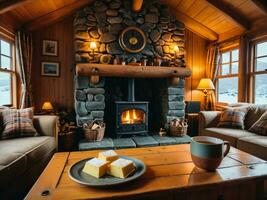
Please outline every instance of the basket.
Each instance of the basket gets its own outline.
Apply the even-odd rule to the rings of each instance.
[[[89,141],[94,142],[98,141],[102,141],[103,137],[104,137],[105,129],[105,123],[95,120],[90,124],[88,125],[87,123],[83,124],[83,129],[85,138]],[[91,128],[96,124],[97,126],[98,124],[98,128],[94,129]]]
[[[171,121],[170,126],[170,135],[173,136],[181,137],[187,134],[188,125],[186,120],[182,120],[180,121],[179,119],[175,119]]]

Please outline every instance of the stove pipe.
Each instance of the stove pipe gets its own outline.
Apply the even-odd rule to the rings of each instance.
[[[130,102],[134,102],[135,100],[135,80],[134,78],[130,78],[128,81],[128,101]]]

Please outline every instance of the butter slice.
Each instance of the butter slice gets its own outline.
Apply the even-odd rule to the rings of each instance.
[[[98,154],[98,158],[104,160],[104,161],[108,161],[110,162],[114,161],[118,159],[118,156],[116,152],[112,150],[108,150],[108,151],[101,152]]]
[[[99,178],[104,175],[105,175],[105,174],[107,170],[107,164],[108,162],[97,158],[93,158],[86,162],[84,167],[82,171],[97,178]]]
[[[131,173],[135,171],[136,168],[133,162],[129,160],[121,158],[120,158],[115,161],[112,162],[108,168],[107,173],[110,175],[120,178],[127,178]]]

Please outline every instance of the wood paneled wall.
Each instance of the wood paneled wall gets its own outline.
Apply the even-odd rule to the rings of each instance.
[[[207,51],[206,46],[207,48],[208,41],[204,39],[196,34],[188,30],[186,30],[186,41],[185,45],[186,53],[186,66],[192,70],[192,75],[191,77],[186,79],[185,92],[185,100],[188,101],[203,101],[203,93],[200,91],[196,90],[197,87],[200,80],[200,79],[205,77],[205,70]]]
[[[73,41],[73,19],[70,17],[58,23],[41,30],[39,30],[33,33],[34,54],[33,55],[33,70],[32,74],[34,97],[36,107],[39,109],[44,101],[50,101],[54,104],[71,108],[73,105],[74,96],[73,87],[73,70],[74,64]],[[194,100],[199,101],[203,96],[201,92],[196,90],[196,88],[200,79],[205,76],[206,49],[207,41],[201,37],[188,30],[186,32],[186,64],[193,72],[191,77],[186,79],[185,96],[185,100],[188,101]],[[60,77],[56,78],[50,77],[44,77],[40,75],[41,65],[42,61],[60,61]],[[59,57],[42,56],[42,40],[45,39],[58,40],[59,48]]]
[[[33,68],[32,75],[33,89],[35,104],[36,108],[40,108],[44,101],[49,101],[58,106],[63,106],[69,108],[73,108],[73,84],[74,64],[73,41],[73,19],[74,18],[70,17],[66,19],[53,25],[37,31],[33,33],[33,44],[34,48],[33,57]],[[53,77],[41,76],[41,61],[60,62],[60,77]],[[49,56],[42,56],[42,42],[44,39],[49,40],[57,40],[59,49],[57,57]]]
[[[0,31],[6,33],[7,31],[12,38],[13,38],[13,35],[20,26],[19,22],[10,15],[9,16],[6,12],[5,14],[0,15],[0,29],[1,27]]]

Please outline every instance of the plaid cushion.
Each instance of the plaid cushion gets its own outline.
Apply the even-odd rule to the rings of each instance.
[[[229,128],[244,129],[244,119],[246,115],[247,111],[248,110],[242,109],[226,109],[226,110],[222,112],[219,122],[217,126],[218,127]]]
[[[2,120],[1,121],[3,129],[2,133],[0,135],[0,139],[6,139],[18,137],[32,136],[36,136],[38,134],[33,126],[33,108],[27,108],[25,109],[5,109],[1,112],[1,116]]]
[[[262,135],[267,136],[267,111],[265,112],[264,112],[260,118],[250,127],[252,128],[249,128],[249,131]]]

